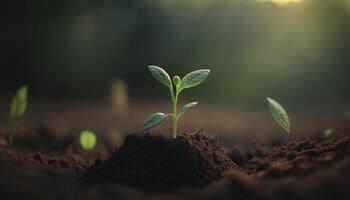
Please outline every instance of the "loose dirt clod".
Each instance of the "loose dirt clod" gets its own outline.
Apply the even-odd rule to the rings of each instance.
[[[220,178],[225,171],[239,167],[226,156],[218,143],[217,138],[210,137],[201,131],[194,133],[181,135],[176,139],[169,139],[161,135],[139,134],[129,135],[122,146],[114,152],[110,158],[102,162],[98,162],[90,168],[88,170],[84,178],[90,183],[103,182],[118,182],[135,187],[148,190],[155,190],[160,189],[164,190],[173,189],[182,186],[201,186]]]

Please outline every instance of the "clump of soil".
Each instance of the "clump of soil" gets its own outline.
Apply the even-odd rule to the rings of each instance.
[[[194,133],[179,135],[176,140],[170,139],[160,135],[140,134],[135,134],[127,136],[122,146],[114,152],[110,158],[104,161],[96,160],[95,165],[88,169],[84,178],[90,183],[103,182],[118,182],[141,189],[150,190],[165,190],[174,189],[180,186],[203,186],[214,180],[219,179],[225,171],[239,167],[229,158],[228,158],[218,143],[217,138],[208,136],[201,131]]]
[[[276,178],[290,176],[302,177],[308,175],[316,169],[318,169],[322,166],[326,166],[349,155],[350,155],[350,137],[346,136],[342,136],[340,137],[321,141],[308,139],[301,141],[293,141],[277,146],[268,146],[263,142],[252,141],[251,147],[245,149],[240,147],[234,148],[228,156],[241,167],[245,171],[249,174],[253,174],[261,178]]]

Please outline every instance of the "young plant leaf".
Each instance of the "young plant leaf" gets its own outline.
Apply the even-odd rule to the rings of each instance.
[[[287,113],[283,107],[275,100],[271,98],[267,97],[267,100],[269,104],[271,114],[277,123],[288,133],[290,132],[290,121]]]
[[[188,74],[182,79],[181,88],[182,89],[184,89],[194,87],[202,83],[208,76],[210,72],[210,70],[206,69],[200,69],[202,70],[197,70],[192,72]]]
[[[26,85],[24,86],[22,86],[17,92],[12,101],[10,115],[11,119],[21,117],[25,112],[27,108],[27,102],[28,90],[28,86]]]
[[[143,124],[142,129],[139,131],[142,132],[146,130],[150,129],[158,125],[164,121],[164,120],[169,116],[163,113],[154,113],[152,114],[146,118],[146,119]]]
[[[173,86],[172,85],[172,83],[170,77],[167,72],[163,69],[157,66],[148,66],[149,70],[153,77],[161,83],[169,87]]]
[[[181,108],[179,112],[179,116],[183,115],[182,114],[186,112],[190,109],[198,104],[198,102],[193,102],[188,104],[187,104]]]

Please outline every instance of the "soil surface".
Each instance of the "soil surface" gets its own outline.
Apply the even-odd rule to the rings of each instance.
[[[70,144],[64,149],[54,148],[54,151],[46,149],[51,145],[46,142],[45,147],[40,152],[34,148],[28,147],[18,139],[16,148],[10,148],[5,145],[4,138],[0,138],[0,199],[48,199],[83,200],[96,199],[175,199],[242,199],[246,200],[275,199],[348,199],[348,188],[350,184],[350,137],[345,135],[322,140],[307,139],[271,145],[262,141],[253,141],[248,145],[237,146],[229,151],[222,148],[216,137],[209,137],[204,132],[199,132],[180,135],[177,140],[172,140],[165,137],[151,134],[134,134],[126,137],[124,143],[109,156],[108,150],[101,144],[90,152],[84,152],[74,144]],[[66,141],[73,141],[72,137]]]
[[[288,142],[287,144],[282,144],[278,146],[267,146],[264,142],[254,141],[252,142],[250,147],[242,148],[238,146],[231,151],[229,157],[243,169],[247,174],[251,174],[259,178],[272,179],[290,176],[297,177],[303,177],[318,169],[332,164],[350,155],[350,137],[344,136],[327,140],[314,140],[308,139],[301,141]]]
[[[223,173],[231,169],[238,169],[238,166],[228,157],[220,146],[217,138],[210,137],[201,131],[195,133],[180,135],[174,140],[160,135],[140,134],[134,134],[126,137],[124,144],[113,153],[111,157],[101,163],[98,159],[95,165],[88,169],[85,179],[89,182],[103,182],[107,181],[120,182],[133,187],[149,190],[173,190],[181,186],[203,186],[222,177]]]

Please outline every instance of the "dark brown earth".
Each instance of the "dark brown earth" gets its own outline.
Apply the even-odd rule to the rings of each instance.
[[[59,199],[72,200],[82,199],[86,200],[93,199],[205,199],[271,199],[305,199],[309,200],[318,199],[348,199],[348,188],[350,184],[350,136],[338,136],[325,140],[314,140],[308,139],[272,145],[259,141],[252,141],[250,145],[236,147],[229,151],[224,151],[215,137],[208,137],[202,131],[191,134],[184,134],[174,141],[165,137],[149,134],[128,136],[123,144],[109,157],[98,159],[105,151],[102,147],[98,147],[92,152],[83,152],[73,144],[62,150],[53,151],[42,149],[41,152],[17,143],[21,148],[10,148],[0,145],[0,199]],[[144,189],[153,191],[145,194]]]
[[[350,155],[350,137],[346,136],[340,136],[340,137],[327,140],[314,140],[308,139],[300,141],[293,141],[286,144],[282,144],[278,146],[267,146],[264,142],[254,141],[252,142],[250,147],[244,149],[238,146],[231,151],[229,157],[243,169],[247,174],[251,174],[260,178],[267,179],[273,179],[290,176],[297,177],[303,177],[318,169],[328,166]]]
[[[217,138],[211,137],[200,131],[195,133],[180,135],[175,140],[159,135],[156,136],[148,134],[135,134],[127,136],[123,145],[113,153],[111,157],[102,162],[98,161],[95,165],[88,169],[85,179],[89,182],[103,182],[107,181],[118,182],[137,188],[149,190],[174,190],[181,186],[203,186],[222,177],[223,173],[231,169],[237,169],[238,167],[235,163],[230,160],[221,148],[218,142]]]

